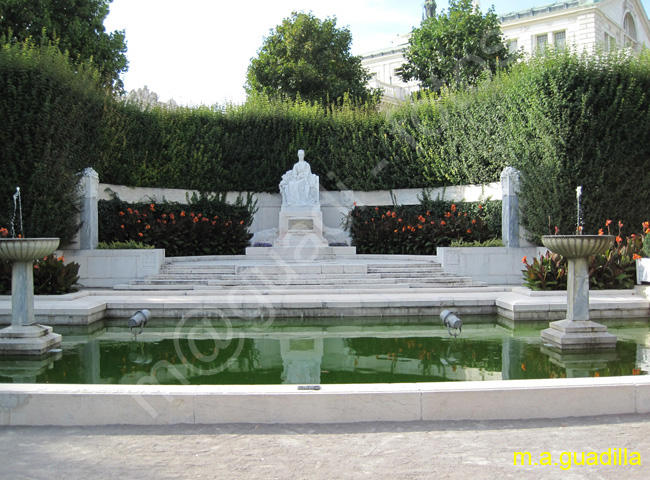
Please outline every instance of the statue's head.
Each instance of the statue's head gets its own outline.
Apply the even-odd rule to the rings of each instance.
[[[304,150],[300,149],[299,151],[298,149],[298,155],[299,161],[303,161],[305,156],[305,154]]]

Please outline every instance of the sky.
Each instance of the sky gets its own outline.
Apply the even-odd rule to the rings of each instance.
[[[126,91],[145,87],[158,94],[162,102],[173,98],[179,104],[193,106],[244,102],[245,98],[244,86],[247,68],[271,30],[278,25],[294,11],[312,13],[319,18],[336,17],[338,28],[348,27],[352,35],[352,54],[357,55],[388,46],[398,35],[408,33],[421,22],[424,0],[246,0],[242,1],[222,0],[113,0],[104,25],[107,31],[125,30],[128,50],[129,69],[123,76]],[[496,13],[501,14],[552,3],[554,0],[495,0],[491,2],[482,1],[480,5],[484,12],[493,5]],[[437,12],[448,8],[448,1],[439,0]],[[646,12],[650,11],[650,0],[642,0]]]

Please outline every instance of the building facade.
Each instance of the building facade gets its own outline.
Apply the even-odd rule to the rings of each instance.
[[[548,46],[573,46],[580,50],[628,48],[638,51],[645,46],[650,46],[650,22],[641,2],[637,0],[569,0],[506,14],[499,17],[502,33],[512,51],[522,50],[527,57]],[[399,68],[404,64],[410,33],[397,37],[391,46],[362,55],[362,64],[371,74],[370,87],[383,89],[383,104],[395,104],[406,99],[420,87],[417,81],[404,82],[397,73]],[[427,1],[424,5],[424,16],[435,15],[435,2]]]

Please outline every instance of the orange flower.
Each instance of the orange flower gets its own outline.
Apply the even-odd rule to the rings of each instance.
[[[451,206],[451,211],[454,212],[456,211],[456,206],[457,205],[453,204]]]
[[[600,377],[600,373],[599,372],[595,372],[594,377]]]
[[[180,215],[181,217],[185,217],[186,213],[185,215],[185,211],[181,211]]]
[[[153,212],[155,211],[155,204],[153,203],[151,204],[150,205],[150,211]]]
[[[470,234],[472,233],[471,229],[467,229],[467,233]]]
[[[613,220],[607,220],[606,222],[606,226],[607,226],[611,225],[612,221]]]
[[[526,372],[526,367],[525,363],[522,363],[521,366],[522,371]]]
[[[440,222],[441,227],[442,226],[445,226],[446,224],[446,223],[444,220]]]
[[[471,223],[474,224],[476,224],[476,220],[474,219],[472,219]]]
[[[392,218],[395,218],[396,216],[396,212],[392,212]]]
[[[198,217],[194,217],[193,219],[193,223],[197,223],[199,222],[199,218]]]
[[[640,375],[641,371],[640,369],[636,368],[635,367],[632,371],[632,375]]]
[[[121,226],[120,224],[120,228],[123,229],[126,227],[122,224]]]
[[[119,216],[123,216],[126,214],[122,211],[120,211],[119,214]]]
[[[62,256],[57,259],[60,260],[58,261],[65,262],[65,260],[64,256]]]
[[[130,214],[133,214],[133,210],[131,208],[127,208],[127,212]]]
[[[151,227],[148,223],[145,227],[145,230],[147,230],[151,228]]]
[[[599,228],[598,235],[604,235],[603,229],[601,228],[600,230]]]
[[[619,220],[618,224],[619,228],[621,228],[625,225],[622,223],[622,221]]]
[[[622,242],[622,238],[619,236],[616,237],[616,242],[620,244]]]
[[[527,263],[527,256],[524,256],[522,260],[522,263]]]
[[[7,237],[9,232],[8,231],[6,228],[0,228],[0,236],[5,237]]]
[[[39,265],[34,264],[34,269],[39,269],[40,268]]]
[[[240,225],[243,225],[244,223],[243,219],[241,222],[240,220]],[[374,219],[373,220],[374,222]]]
[[[640,255],[636,254],[634,254],[633,257],[634,260],[637,260],[643,258]]]
[[[170,219],[173,220],[175,219],[175,217],[173,213],[170,213],[169,216]]]
[[[143,237],[143,233],[141,232],[139,232],[138,235],[139,237]]]
[[[483,206],[479,204],[478,207],[479,210],[482,210],[483,208]]]

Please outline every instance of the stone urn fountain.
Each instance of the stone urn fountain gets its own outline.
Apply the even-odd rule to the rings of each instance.
[[[553,252],[564,256],[568,261],[567,302],[567,314],[566,319],[549,323],[549,328],[541,332],[542,339],[551,345],[562,350],[587,350],[607,348],[614,348],[616,344],[616,336],[607,333],[607,327],[589,320],[589,283],[588,266],[590,257],[603,253],[613,244],[615,237],[611,235],[550,235],[541,237],[543,245]]]
[[[40,355],[60,345],[62,336],[52,332],[52,327],[39,325],[35,323],[34,307],[33,261],[51,254],[55,251],[59,244],[59,238],[1,238],[0,243],[0,259],[12,261],[12,321],[11,326],[0,330],[0,354],[9,355]]]

